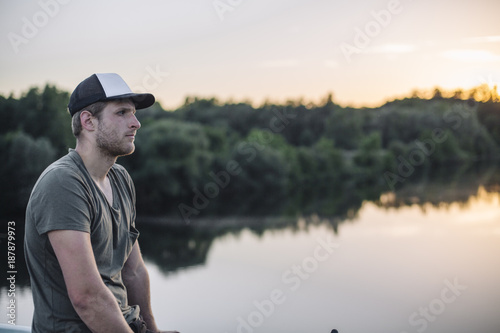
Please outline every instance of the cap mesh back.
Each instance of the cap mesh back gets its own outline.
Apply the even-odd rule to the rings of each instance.
[[[71,114],[73,114],[78,111],[85,107],[98,101],[105,97],[103,89],[96,75],[94,74],[80,83],[75,89],[72,94],[70,100],[68,107]]]

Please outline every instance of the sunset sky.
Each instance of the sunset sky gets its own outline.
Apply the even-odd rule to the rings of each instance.
[[[331,91],[337,103],[356,106],[376,106],[388,99],[409,95],[413,89],[430,90],[438,85],[446,89],[469,88],[484,83],[493,85],[500,82],[500,1],[496,0],[356,0],[147,0],[143,1],[117,0],[60,0],[14,1],[0,0],[0,94],[6,96],[12,93],[17,97],[31,86],[42,86],[48,82],[70,92],[81,80],[96,72],[118,72],[135,91],[151,91],[165,108],[175,108],[182,104],[186,96],[216,97],[223,101],[231,99],[235,101],[249,100],[259,104],[266,100],[280,102],[301,97],[306,101],[319,102]]]

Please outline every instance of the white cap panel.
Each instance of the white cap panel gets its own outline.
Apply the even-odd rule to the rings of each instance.
[[[99,73],[95,75],[97,76],[103,88],[107,98],[132,93],[131,89],[128,86],[125,82],[118,74],[112,73]]]

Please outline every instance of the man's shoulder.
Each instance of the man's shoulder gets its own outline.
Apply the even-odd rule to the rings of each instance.
[[[112,169],[118,176],[124,179],[128,182],[131,182],[132,180],[130,175],[126,169],[126,168],[121,165],[117,163],[115,163],[114,165],[113,163]]]
[[[132,179],[127,170],[122,165],[115,163],[112,167],[111,171],[112,170],[116,178],[117,184],[119,186],[120,190],[125,191],[134,198],[135,198],[135,187]]]
[[[64,184],[72,181],[82,182],[83,178],[83,175],[77,163],[74,159],[69,153],[51,164],[43,171],[34,187],[36,188],[43,185],[58,184]]]

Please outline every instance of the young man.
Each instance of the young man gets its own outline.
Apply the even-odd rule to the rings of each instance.
[[[115,163],[118,157],[130,154],[135,150],[134,139],[137,131],[141,126],[135,115],[136,110],[151,106],[156,99],[150,94],[134,94],[118,74],[107,73],[93,75],[81,82],[71,95],[68,110],[72,117],[72,127],[76,140],[76,148],[47,168],[42,174],[34,187],[27,207],[25,245],[26,260],[30,276],[35,308],[31,332],[161,332],[156,325],[150,303],[149,277],[141,255],[137,239],[139,234],[135,227],[135,192],[133,182],[125,169]]]

